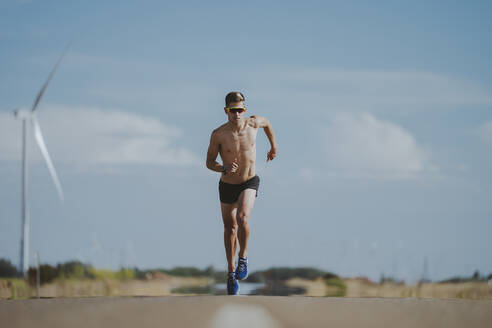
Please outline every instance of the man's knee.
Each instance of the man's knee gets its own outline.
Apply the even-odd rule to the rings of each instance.
[[[237,234],[238,227],[237,223],[233,222],[225,224],[224,225],[224,231],[229,234]]]
[[[249,213],[248,213],[245,211],[239,211],[238,216],[237,215],[238,222],[240,226],[243,226],[248,224],[249,217]]]

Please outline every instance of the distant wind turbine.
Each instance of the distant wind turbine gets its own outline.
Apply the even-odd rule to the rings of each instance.
[[[22,120],[22,165],[23,169],[22,182],[22,229],[21,233],[20,270],[26,278],[27,276],[29,261],[29,244],[30,222],[27,203],[28,195],[27,189],[28,185],[27,128],[27,121],[31,121],[34,137],[39,147],[44,158],[61,201],[63,201],[64,197],[61,185],[45,143],[42,134],[40,126],[36,117],[36,109],[46,89],[52,78],[62,59],[65,55],[69,47],[69,44],[65,49],[53,68],[44,84],[38,94],[30,111],[16,109],[14,113],[16,117]]]

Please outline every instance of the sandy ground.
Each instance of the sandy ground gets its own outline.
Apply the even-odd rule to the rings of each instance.
[[[171,295],[174,288],[183,287],[205,287],[214,281],[206,277],[198,278],[176,277],[161,275],[155,278],[146,280],[87,280],[59,281],[41,286],[40,293],[41,297],[50,298],[88,297],[103,296],[109,297],[128,296],[166,296]],[[432,283],[409,285],[389,283],[377,284],[365,278],[344,279],[346,287],[346,292],[345,296],[354,298],[361,297],[384,298],[420,298],[492,300],[492,284],[485,282],[471,282],[454,284]],[[308,280],[297,278],[286,280],[287,286],[304,288],[306,292],[303,296],[337,296],[337,289],[332,286],[327,286],[323,279]],[[0,299],[22,299],[36,296],[35,288],[27,286],[25,282],[19,280],[18,285],[24,286],[15,290],[7,280],[0,280]]]
[[[409,285],[391,283],[377,284],[364,278],[343,279],[347,287],[345,297],[399,298],[421,298],[460,299],[483,300],[492,300],[492,285],[485,282],[447,283],[432,283]],[[326,296],[329,292],[329,288],[322,279],[308,280],[297,278],[293,278],[286,281],[289,286],[297,286],[305,288],[306,292],[304,296]]]
[[[0,301],[0,327],[48,327],[52,328],[91,327],[119,328],[132,327],[218,327],[371,327],[448,327],[490,327],[492,322],[492,301],[420,299],[331,298],[309,297],[228,296],[171,296],[169,297],[132,297],[10,300]]]
[[[482,300],[492,300],[492,285],[484,282],[448,283],[431,283],[411,285],[396,284],[392,283],[376,284],[365,279],[357,278],[344,280],[347,287],[347,292],[345,296],[350,297],[402,297],[431,298],[450,298]]]
[[[97,280],[75,280],[59,281],[52,283],[41,285],[40,290],[40,296],[46,298],[69,297],[128,296],[164,296],[171,295],[174,288],[186,286],[206,286],[214,281],[209,278],[176,277],[160,274],[159,278],[147,280],[123,280],[123,281],[111,279]],[[12,289],[6,280],[0,280],[0,299],[27,298],[36,296],[36,292],[35,288],[22,284],[26,286],[18,291],[16,297],[13,297]]]

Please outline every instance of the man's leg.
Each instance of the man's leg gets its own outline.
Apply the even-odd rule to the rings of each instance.
[[[228,272],[234,272],[235,268],[234,258],[236,253],[237,247],[237,236],[238,226],[236,218],[237,209],[238,203],[228,204],[221,202],[221,208],[222,216],[224,227],[224,241],[227,263],[228,261]]]
[[[247,254],[247,250],[249,235],[250,234],[249,219],[254,205],[256,194],[256,190],[252,189],[245,189],[240,195],[238,201],[237,216],[238,232],[238,236],[240,248],[239,257],[242,258],[246,258]]]

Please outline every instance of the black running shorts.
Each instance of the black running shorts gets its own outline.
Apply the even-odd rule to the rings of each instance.
[[[241,192],[247,189],[252,189],[256,190],[256,196],[257,198],[260,181],[260,179],[256,174],[254,177],[240,184],[232,184],[226,183],[221,180],[219,182],[219,191],[220,201],[223,203],[231,204],[237,201]]]

